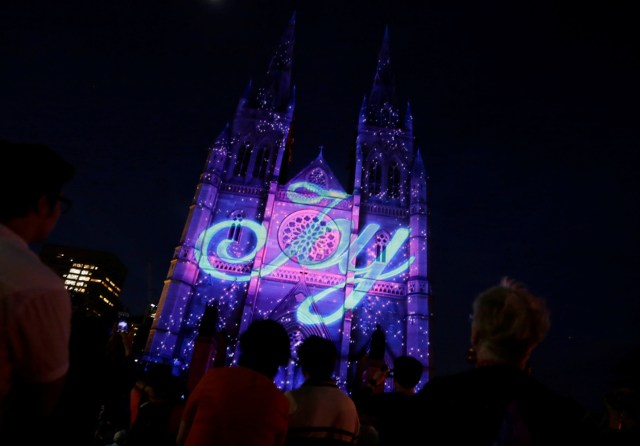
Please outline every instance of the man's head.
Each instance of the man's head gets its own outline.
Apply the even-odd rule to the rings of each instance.
[[[310,379],[314,380],[325,381],[332,380],[338,357],[337,349],[333,341],[316,335],[311,335],[304,340],[297,350],[298,361],[303,373]]]
[[[400,386],[400,391],[406,390],[407,391],[412,391],[419,382],[423,372],[423,366],[421,362],[414,357],[406,355],[396,357],[393,363],[393,377],[396,387]]]
[[[287,331],[279,322],[268,319],[259,319],[252,322],[244,333],[242,333],[239,339],[239,347],[240,353],[238,364],[245,367],[250,368],[264,374],[273,379],[277,373],[278,368],[287,364],[291,356],[290,347],[290,340]]]
[[[546,336],[550,327],[549,313],[543,300],[529,292],[525,287],[518,283],[505,278],[500,284],[481,293],[475,300],[473,304],[472,329],[472,345],[478,353],[479,361],[481,353],[494,359],[506,362],[523,365],[533,350]]]
[[[73,166],[50,148],[42,144],[22,143],[0,140],[0,153],[4,160],[0,164],[0,200],[2,204],[0,208],[0,223],[5,224],[26,218],[30,215],[40,214],[45,220],[48,216],[50,221],[44,221],[40,231],[34,231],[34,242],[46,237],[55,224],[61,208],[62,192],[64,185],[70,181],[76,172]]]

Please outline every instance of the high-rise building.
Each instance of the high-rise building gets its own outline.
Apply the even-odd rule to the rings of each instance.
[[[427,176],[419,148],[414,147],[413,118],[408,102],[403,107],[397,99],[390,60],[390,34],[385,30],[372,87],[361,106],[355,143],[338,162],[351,167],[353,181],[348,190],[341,185],[322,152],[306,167],[289,178],[286,173],[293,145],[296,92],[291,80],[295,21],[293,16],[276,50],[262,83],[249,85],[240,100],[234,116],[211,147],[179,242],[172,259],[145,350],[145,360],[170,363],[180,372],[188,370],[201,323],[216,324],[215,331],[227,333],[226,364],[237,361],[236,339],[255,318],[270,318],[281,322],[290,334],[293,353],[301,341],[312,333],[333,340],[342,356],[336,374],[342,387],[351,380],[356,370],[356,360],[368,351],[372,334],[379,326],[385,334],[381,357],[389,365],[396,356],[407,354],[418,358],[424,365],[423,381],[428,379],[431,365],[429,339],[431,293],[427,273],[428,236],[427,213]],[[294,361],[276,377],[276,383],[285,390],[301,384],[302,374]],[[213,307],[217,318],[202,317]]]
[[[50,266],[57,274],[63,278],[65,286],[70,293],[74,313],[92,317],[108,317],[113,318],[124,309],[120,297],[127,273],[127,269],[115,255],[108,252],[77,247],[49,244],[42,247],[39,254],[43,262]]]

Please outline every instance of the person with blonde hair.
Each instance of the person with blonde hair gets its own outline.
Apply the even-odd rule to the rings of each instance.
[[[448,376],[433,377],[415,396],[411,420],[407,421],[408,429],[419,429],[416,435],[428,434],[431,444],[516,445],[597,444],[597,424],[589,411],[574,400],[557,393],[535,379],[528,367],[530,358],[535,349],[545,338],[550,328],[550,315],[544,300],[532,293],[519,282],[504,277],[499,284],[480,293],[473,302],[473,312],[471,322],[471,346],[474,353],[474,367],[470,370]]]
[[[544,300],[533,295],[521,284],[508,278],[503,278],[498,286],[493,287],[480,294],[473,303],[473,314],[471,318],[471,343],[475,358],[476,366],[491,364],[508,364],[525,371],[533,350],[546,336],[550,327],[550,317]]]

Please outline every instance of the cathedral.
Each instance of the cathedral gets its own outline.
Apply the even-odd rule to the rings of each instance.
[[[237,105],[235,114],[209,150],[180,240],[174,252],[143,355],[146,361],[170,363],[178,373],[187,374],[201,333],[224,334],[225,341],[219,348],[217,364],[232,365],[237,361],[236,339],[254,319],[274,319],[284,324],[291,338],[292,362],[276,376],[276,385],[286,390],[299,386],[303,379],[295,360],[295,350],[302,340],[314,334],[333,340],[341,356],[335,375],[340,386],[347,389],[360,359],[371,351],[372,334],[381,331],[384,337],[379,359],[390,365],[395,357],[406,354],[418,358],[424,366],[423,383],[428,380],[431,366],[430,347],[431,296],[427,272],[428,258],[427,175],[419,149],[414,146],[411,107],[397,102],[389,51],[389,33],[385,31],[370,92],[365,97],[360,110],[356,136],[349,158],[334,161],[350,165],[352,184],[340,185],[321,149],[314,160],[302,170],[289,175],[287,169],[293,148],[296,92],[292,80],[295,14],[286,28],[261,83],[250,83]]]

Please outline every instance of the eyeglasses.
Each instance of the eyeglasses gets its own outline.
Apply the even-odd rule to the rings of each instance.
[[[68,212],[70,209],[72,205],[72,200],[68,198],[63,196],[58,196],[58,200],[60,203],[61,212],[64,214]]]

